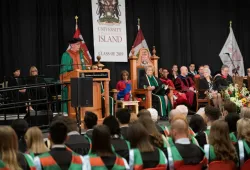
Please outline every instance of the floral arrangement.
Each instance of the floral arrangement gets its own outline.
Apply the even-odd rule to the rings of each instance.
[[[236,104],[238,108],[243,107],[250,107],[250,93],[246,87],[239,87],[239,85],[237,84],[230,84],[226,90],[224,90],[224,99],[229,100],[235,103]]]

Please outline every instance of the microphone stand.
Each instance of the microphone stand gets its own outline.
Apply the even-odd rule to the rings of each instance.
[[[225,53],[229,58],[233,66],[234,67],[232,71],[235,75],[238,74],[238,71],[234,64],[233,60],[231,59],[233,58],[231,58],[229,53]]]

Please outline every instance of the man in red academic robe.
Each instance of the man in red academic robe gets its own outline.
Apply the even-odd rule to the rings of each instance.
[[[189,107],[193,107],[194,106],[195,92],[195,85],[193,80],[188,75],[188,71],[187,67],[183,66],[182,65],[181,70],[180,68],[181,74],[176,78],[175,83],[176,90],[180,91],[181,92],[186,94],[187,100],[187,104]]]
[[[183,104],[187,104],[187,98],[185,94],[186,93],[182,93],[176,90],[174,84],[172,80],[168,78],[169,73],[168,69],[164,68],[162,70],[162,77],[160,79],[163,83],[164,84],[168,86],[170,90],[168,94],[169,97],[173,106],[175,107],[176,105]]]

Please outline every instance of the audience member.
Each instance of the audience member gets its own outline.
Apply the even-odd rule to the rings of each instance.
[[[131,148],[129,158],[130,156],[130,163],[129,161],[130,169],[134,169],[137,167],[141,169],[152,168],[158,167],[167,168],[167,160],[163,152],[159,149],[155,147],[151,144],[147,130],[141,123],[138,122],[132,123],[128,129],[128,138],[131,144]]]
[[[222,115],[224,118],[229,114],[232,113],[237,113],[237,107],[235,103],[228,100],[226,100],[223,105],[223,110],[224,108]]]
[[[239,138],[238,144],[236,148],[238,152],[238,156],[240,160],[239,159],[240,164],[240,168],[242,166],[244,162],[246,162],[249,158],[250,160],[250,149],[249,151],[250,145],[250,119],[246,118],[241,118],[237,123],[237,134],[238,140]],[[241,155],[243,156],[240,156]]]
[[[213,162],[214,161],[226,161],[229,163],[228,161],[234,162],[234,165],[232,162],[232,167],[234,167],[233,169],[235,169],[235,165],[236,164],[238,160],[236,150],[230,140],[229,134],[229,130],[228,126],[226,122],[222,120],[217,120],[212,123],[210,132],[209,137],[209,144],[206,144],[204,147],[205,153],[209,163]]]
[[[128,109],[124,108],[125,109],[120,109],[116,112],[116,116],[119,122],[119,125],[121,129],[121,134],[124,139],[127,140],[127,130],[129,126],[128,123],[129,125],[130,118],[131,114],[130,116],[130,111]]]
[[[127,160],[128,162],[129,160],[129,154],[130,144],[129,142],[122,139],[121,136],[121,130],[119,126],[119,124],[117,120],[114,116],[109,116],[104,119],[103,124],[107,126],[109,129],[111,136],[111,143],[116,153]]]
[[[25,154],[18,152],[18,140],[17,136],[15,132],[11,127],[7,126],[1,126],[0,129],[0,161],[1,159],[4,163],[6,168],[7,168],[10,170],[29,170],[34,167],[32,160],[32,158]]]
[[[196,145],[191,143],[189,137],[188,128],[188,124],[185,118],[175,118],[171,123],[171,135],[174,142],[175,143],[170,143],[170,149],[172,153],[173,154],[168,153],[168,155],[172,155],[172,158],[169,157],[169,159],[173,159],[174,163],[176,161],[183,161],[184,165],[191,165],[202,164],[206,164],[206,160],[204,157],[204,152]],[[180,164],[169,165],[174,167],[176,169],[178,169],[177,165],[182,165]],[[179,158],[178,159],[178,160],[175,159]]]
[[[62,121],[58,120],[59,121],[52,122],[49,129],[49,135],[48,137],[52,144],[52,147],[50,151],[34,158],[34,163],[37,169],[38,170],[53,168],[66,170],[67,169],[82,170],[83,168],[83,160],[82,156],[79,155],[74,152],[67,149],[65,145],[64,144],[67,139],[67,132],[68,132],[66,124]]]
[[[237,139],[237,122],[240,118],[239,114],[235,113],[230,113],[225,117],[225,121],[227,122],[229,129],[229,134],[230,138],[234,145],[235,143],[236,145]]]
[[[152,120],[155,124],[156,128],[157,128],[158,132],[165,136],[168,134],[165,133],[166,127],[164,125],[160,125],[157,123],[159,119],[158,112],[156,109],[152,108],[150,108],[146,109],[150,112],[151,116],[150,116]]]
[[[92,141],[92,150],[90,154],[83,157],[84,161],[83,162],[84,166],[83,169],[85,170],[100,169],[129,169],[129,167],[127,161],[123,158],[117,155],[112,151],[111,144],[111,140],[110,136],[111,136],[109,129],[106,125],[99,125],[95,127],[94,126]]]
[[[98,125],[97,124],[98,119],[95,113],[87,111],[85,114],[84,119],[84,128],[87,130],[85,136],[90,140],[92,140],[92,135],[94,126]]]
[[[202,132],[198,132],[195,137],[197,140],[200,146],[202,147],[206,144],[209,143],[209,139],[208,137],[210,133],[211,124],[216,120],[218,120],[221,114],[219,109],[209,105],[208,104],[205,108],[205,122],[207,126],[206,130]]]
[[[165,136],[160,133],[159,132],[156,127],[155,124],[152,119],[148,117],[143,117],[145,118],[139,118],[139,122],[144,126],[148,133],[150,138],[151,144],[155,146],[156,147],[160,148],[166,155],[167,157],[167,151],[166,144],[165,140],[166,142]]]
[[[193,63],[192,62],[189,66],[189,73],[188,74],[192,77],[196,75],[197,73],[197,71],[195,69],[195,64]]]
[[[23,153],[26,152],[27,148],[26,143],[24,137],[24,136],[28,128],[28,124],[26,120],[22,119],[16,119],[18,120],[14,120],[12,123],[11,127],[13,128],[17,135],[18,139],[18,145],[19,151]]]
[[[43,135],[41,130],[37,127],[32,127],[28,129],[25,135],[25,139],[27,146],[27,153],[33,158],[38,155],[49,151],[49,150],[46,146],[43,139]]]
[[[139,117],[137,118],[142,117],[151,117],[151,115],[150,111],[146,109],[141,109],[143,110],[140,110],[137,116]]]
[[[81,135],[78,131],[77,123],[75,119],[69,117],[65,117],[64,120],[64,122],[67,126],[67,131],[68,139],[65,143],[65,145],[69,147],[72,150],[77,153],[81,155],[85,155],[88,154],[90,147],[90,141],[89,141]]]
[[[192,116],[189,123],[189,127],[194,131],[194,133],[198,134],[196,133],[202,132],[207,129],[206,128],[206,127],[204,119],[198,114],[196,114]]]
[[[131,112],[130,115],[130,119],[129,123],[133,123],[133,122],[137,121],[138,118],[136,113],[135,112]]]
[[[243,107],[241,108],[240,117],[243,118],[250,118],[250,107]]]

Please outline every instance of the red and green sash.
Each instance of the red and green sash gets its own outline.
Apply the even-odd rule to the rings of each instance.
[[[139,150],[140,149],[134,149],[130,150],[130,164],[133,165],[133,170],[143,170],[143,162],[141,154]],[[164,154],[161,150],[157,148],[159,152],[159,162],[157,166],[154,168],[159,168],[166,169],[167,167],[167,162],[166,158]]]
[[[172,139],[171,137],[169,140],[170,147],[169,145],[168,150],[168,158],[169,166],[170,170],[178,169],[179,168],[184,165],[184,163],[183,159],[178,150],[174,144],[173,140]],[[207,164],[207,160],[205,156],[202,161],[201,160],[200,164],[205,164],[203,165]],[[199,148],[204,152],[202,148],[200,146]],[[194,138],[193,136],[192,138]]]
[[[245,158],[245,154],[244,149],[246,150],[247,155],[250,155],[250,148],[246,141],[244,140],[240,140],[238,141],[239,153],[240,167],[243,166]]]
[[[96,154],[89,154],[89,161],[91,166],[91,170],[108,170],[101,158],[102,157],[100,157]],[[126,169],[125,160],[122,158],[118,156],[116,156],[116,159],[114,165],[111,170],[122,170]]]
[[[59,166],[50,154],[49,152],[43,154],[38,156],[40,160],[42,168],[44,169],[42,170],[61,170],[61,168]],[[72,152],[72,158],[71,163],[69,169],[70,170],[82,170],[82,160],[80,156],[81,155],[75,154],[77,153]]]
[[[9,170],[5,165],[3,161],[0,160],[0,170]]]

